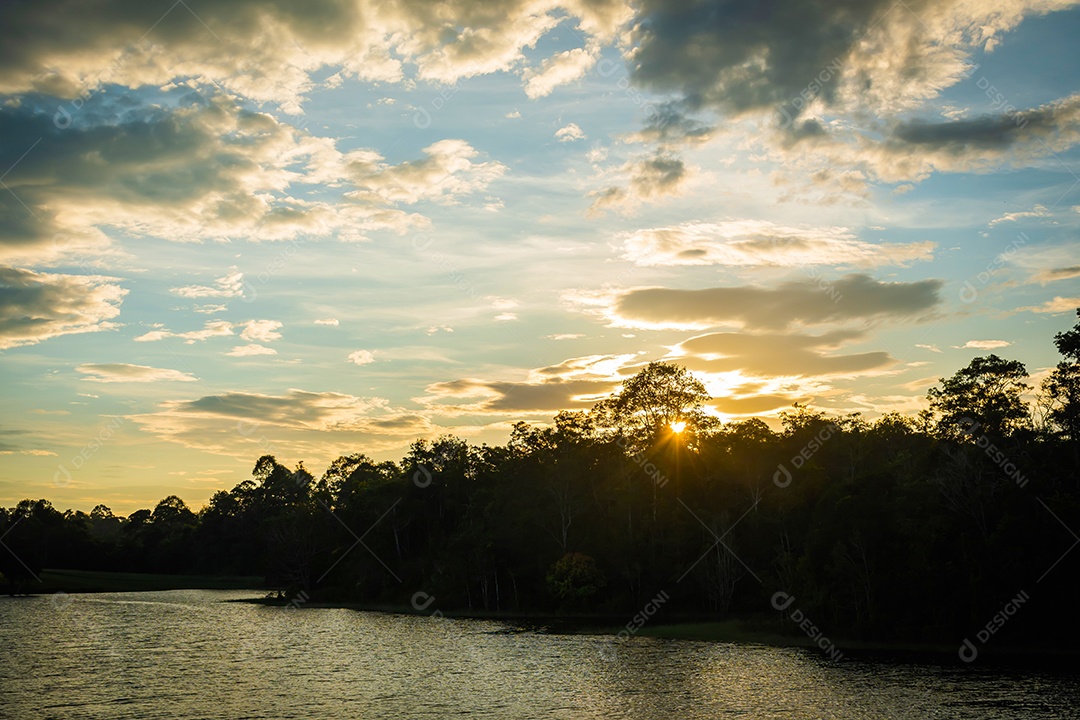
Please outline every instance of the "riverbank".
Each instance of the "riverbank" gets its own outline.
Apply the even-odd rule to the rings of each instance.
[[[41,582],[27,589],[32,596],[55,593],[140,592],[184,589],[251,590],[256,597],[237,599],[230,602],[311,609],[326,608],[404,615],[439,616],[445,618],[487,620],[514,626],[521,630],[563,635],[615,636],[625,631],[626,616],[613,614],[556,614],[549,612],[515,612],[484,610],[441,609],[435,600],[418,608],[408,605],[310,601],[303,598],[278,598],[270,596],[260,577],[253,576],[177,575],[49,569],[40,572]],[[819,644],[792,627],[766,618],[751,618],[708,621],[698,617],[668,617],[665,624],[647,624],[634,631],[635,636],[659,639],[758,645],[812,649],[820,649]],[[830,639],[844,655],[880,654],[917,656],[957,662],[959,645],[951,643],[878,642],[841,637]],[[1014,660],[1019,658],[1076,664],[1080,661],[1080,651],[1067,648],[1041,647],[1018,647],[992,643],[980,651],[980,658]]]
[[[343,602],[297,602],[293,600],[263,597],[239,599],[230,602],[299,607],[307,609],[342,609],[403,615],[437,616],[452,619],[488,620],[516,626],[520,629],[559,635],[617,636],[621,631],[625,635],[625,615],[564,615],[540,612],[519,612],[468,610],[440,610],[435,602],[421,611],[410,606]],[[634,636],[660,639],[808,649],[821,652],[820,644],[793,627],[765,618],[730,619],[721,621],[702,621],[699,617],[669,618],[669,623],[643,626],[635,631]],[[829,639],[844,656],[871,656],[953,663],[959,661],[959,643],[937,642],[872,641],[838,636]],[[1051,647],[1021,647],[996,643],[980,649],[980,660],[1009,662],[1019,660],[1075,666],[1080,663],[1080,650]]]
[[[182,589],[248,589],[259,590],[265,586],[261,577],[249,576],[181,575],[113,572],[57,569],[45,569],[39,575],[41,581],[30,584],[26,589],[29,594],[40,595],[58,592],[75,593],[156,591]]]

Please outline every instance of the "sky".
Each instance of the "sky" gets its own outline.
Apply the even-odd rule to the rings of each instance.
[[[343,453],[400,460],[413,440],[453,434],[475,443],[504,443],[514,422],[546,423],[557,411],[587,409],[652,360],[678,361],[701,379],[714,397],[709,410],[726,422],[756,416],[772,422],[796,401],[833,413],[918,413],[928,388],[979,356],[993,352],[1026,363],[1035,385],[1057,361],[1052,335],[1073,326],[1080,301],[1080,3],[1067,0],[643,1],[593,0],[354,0],[266,1],[33,0],[0,6],[0,505],[44,497],[58,507],[88,510],[101,501],[123,515],[177,493],[194,508],[246,478],[261,454],[317,474]]]

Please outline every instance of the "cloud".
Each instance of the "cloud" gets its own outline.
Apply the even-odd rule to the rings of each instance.
[[[669,101],[664,103],[650,105],[650,113],[642,130],[627,137],[627,142],[653,143],[663,147],[676,147],[682,145],[692,145],[706,142],[715,134],[716,128],[701,121],[690,117],[685,112],[685,103]]]
[[[425,387],[428,397],[416,399],[427,403],[430,411],[449,416],[464,415],[499,415],[527,413],[549,416],[562,410],[587,409],[616,388],[618,383],[594,380],[555,380],[547,382],[526,382],[490,381],[472,378],[435,383]],[[454,400],[470,400],[473,402],[455,403]]]
[[[496,161],[473,162],[480,153],[463,140],[448,139],[439,141],[423,149],[425,158],[396,165],[387,165],[379,154],[369,150],[348,153],[345,158],[347,174],[358,188],[346,196],[361,203],[383,204],[388,201],[397,203],[412,204],[425,200],[445,205],[457,204],[460,197],[485,190],[491,182],[506,173],[506,166]]]
[[[895,364],[896,360],[881,351],[844,355],[835,353],[842,345],[863,338],[862,332],[840,331],[818,336],[795,334],[712,333],[698,336],[682,342],[672,349],[675,360],[689,369],[714,373],[740,370],[744,375],[809,377],[820,376],[852,376],[878,373]]]
[[[555,334],[546,335],[544,338],[559,341],[564,340],[579,339],[585,337],[585,335],[581,333],[559,333]]]
[[[931,352],[938,353],[942,352],[939,347],[933,344],[916,344],[915,347],[927,350]]]
[[[194,298],[223,297],[239,297],[243,294],[245,285],[242,273],[233,268],[230,273],[215,280],[213,287],[196,285],[173,288],[169,291],[181,297]],[[225,306],[211,306],[215,308],[221,308]]]
[[[86,380],[104,383],[129,382],[137,382],[142,383],[175,381],[188,382],[198,380],[193,375],[172,369],[155,368],[148,366],[124,363],[102,364],[87,363],[76,366],[76,371],[87,375]]]
[[[574,123],[570,123],[555,132],[555,137],[561,142],[570,142],[578,140],[586,139],[586,135],[578,125]]]
[[[990,222],[988,227],[993,227],[1004,222],[1016,222],[1021,219],[1037,217],[1042,217],[1048,214],[1048,210],[1045,206],[1037,204],[1032,211],[1023,211],[1006,213]]]
[[[1041,271],[1033,277],[1034,280],[1043,284],[1056,281],[1080,277],[1080,266],[1063,267],[1053,268]]]
[[[744,416],[757,416],[791,407],[793,402],[800,399],[800,395],[753,394],[746,396],[725,396],[715,397],[710,403],[718,411],[727,415]]]
[[[1024,0],[984,3],[961,0],[895,2],[884,0],[837,4],[805,0],[778,0],[765,9],[753,0],[713,3],[671,3],[664,0],[642,0],[628,37],[630,73],[638,90],[676,98],[673,110],[660,113],[636,139],[680,143],[680,114],[701,111],[715,112],[742,129],[757,125],[762,157],[783,165],[781,172],[812,178],[812,185],[825,190],[820,199],[838,202],[836,194],[862,196],[869,182],[901,183],[921,180],[936,172],[983,172],[1006,165],[1022,166],[1080,143],[1076,95],[1034,108],[1015,108],[972,63],[972,54],[990,51],[1026,18],[1076,6],[1075,0]],[[957,117],[929,120],[915,116],[948,88],[966,80],[992,99],[996,112],[980,118]],[[674,131],[665,134],[665,115],[674,121]],[[762,122],[772,130],[760,134]],[[939,117],[940,107],[929,107]]]
[[[941,303],[940,291],[944,282],[937,280],[885,283],[861,274],[850,274],[830,283],[826,279],[791,281],[772,289],[751,286],[719,287],[691,290],[651,287],[593,293],[568,294],[569,300],[585,307],[593,306],[615,326],[645,328],[706,328],[724,325],[731,325],[761,329],[840,322],[855,320],[919,318],[927,315]]]
[[[31,345],[63,335],[110,330],[118,326],[110,321],[119,315],[121,302],[128,291],[115,284],[113,278],[98,276],[81,276],[44,273],[0,265],[0,349]]]
[[[315,325],[328,326],[339,326],[339,321],[335,318],[329,318],[325,319],[316,319],[314,322]]]
[[[507,169],[498,162],[477,160],[478,152],[462,140],[442,140],[425,148],[423,158],[392,165],[371,149],[340,151],[331,139],[311,135],[267,114],[246,110],[233,98],[214,94],[204,97],[190,91],[168,106],[153,105],[136,95],[119,98],[103,95],[87,99],[78,123],[60,130],[39,106],[46,98],[0,105],[0,166],[10,168],[3,181],[9,192],[0,193],[0,216],[7,228],[0,246],[0,259],[12,263],[75,263],[91,267],[109,253],[117,254],[106,228],[137,236],[196,243],[237,239],[302,242],[304,236],[333,236],[346,241],[363,241],[372,231],[401,231],[431,223],[425,216],[398,208],[424,200],[446,205],[460,204],[465,196],[484,190]],[[235,268],[212,284],[177,287],[172,292],[187,298],[238,297],[244,290],[243,275]],[[327,188],[351,184],[344,201],[326,198]],[[109,117],[110,103],[124,108],[120,120]]]
[[[273,320],[250,320],[242,325],[243,329],[240,334],[242,339],[255,342],[269,342],[281,338],[281,333],[277,332],[283,325],[281,322]]]
[[[236,392],[204,396],[194,400],[176,400],[162,403],[156,412],[129,416],[145,431],[161,439],[206,451],[250,460],[253,453],[265,452],[328,460],[345,445],[360,443],[373,450],[397,446],[412,439],[433,434],[437,429],[424,417],[395,408],[382,398],[365,398],[334,392],[316,392],[291,389],[282,395]]]
[[[262,102],[277,102],[288,112],[299,114],[304,94],[316,86],[311,74],[327,67],[338,69],[330,83],[350,78],[379,82],[403,82],[407,70],[415,67],[414,79],[449,84],[466,77],[516,69],[524,62],[523,51],[564,21],[575,24],[575,33],[606,42],[631,15],[626,3],[615,0],[558,0],[540,5],[526,0],[498,0],[488,3],[451,0],[434,9],[428,2],[413,0],[390,4],[374,0],[340,3],[329,0],[312,0],[301,7],[279,0],[249,0],[192,7],[182,4],[163,8],[130,0],[104,0],[91,7],[56,0],[0,5],[0,45],[6,49],[0,60],[0,93],[37,92],[72,98],[107,84],[130,87],[161,86],[178,77],[219,83],[228,91]],[[552,61],[552,68],[568,64],[559,53]]]
[[[236,346],[230,351],[224,354],[227,356],[234,357],[247,357],[265,355],[278,355],[275,349],[253,343],[242,346]]]
[[[376,360],[372,352],[361,349],[353,352],[348,355],[349,362],[358,365],[364,365],[374,363]]]
[[[167,330],[153,330],[135,338],[134,342],[154,342],[174,337],[184,339],[188,345],[215,337],[228,336],[233,335],[232,323],[222,320],[205,321],[203,329],[199,330],[177,333]]]
[[[434,383],[425,388],[427,395],[414,399],[425,405],[432,412],[448,416],[473,415],[512,415],[525,413],[549,416],[561,410],[586,409],[615,390],[622,381],[620,370],[636,359],[634,354],[594,355],[571,358],[556,365],[530,370],[525,381],[494,381],[471,378]]]
[[[684,161],[676,155],[666,152],[658,152],[652,156],[628,162],[620,168],[620,172],[627,176],[627,186],[610,186],[602,190],[588,193],[594,200],[591,207],[593,211],[608,209],[634,210],[646,201],[678,194],[689,173]]]
[[[169,109],[145,103],[134,96],[120,99],[104,96],[87,99],[79,124],[61,130],[30,101],[0,106],[0,133],[6,140],[0,148],[0,165],[12,168],[4,181],[11,191],[0,198],[0,217],[9,218],[15,231],[6,233],[0,253],[37,262],[54,262],[60,258],[88,264],[111,242],[101,228],[114,228],[136,235],[191,242],[245,237],[268,240],[289,239],[302,232],[327,232],[340,222],[326,206],[298,201],[286,192],[292,183],[311,176],[316,165],[337,154],[332,146],[263,114],[242,110],[231,98],[189,96],[180,105]],[[236,295],[236,271],[213,287],[177,288],[177,294],[187,297],[223,297]],[[109,121],[110,102],[124,108],[122,117]]]
[[[639,230],[622,236],[625,259],[644,266],[704,265],[754,266],[852,265],[862,267],[905,264],[913,261],[931,260],[935,244],[927,241],[903,244],[876,244],[858,240],[851,230],[841,227],[796,227],[780,225],[765,221],[747,219],[712,223],[685,223],[675,226]]]
[[[1012,342],[1001,340],[970,340],[961,346],[954,346],[963,349],[971,348],[987,350],[1005,347],[1012,345]]]
[[[634,47],[632,76],[643,88],[661,93],[678,93],[693,105],[717,108],[729,115],[782,108],[792,120],[817,107],[828,109],[869,108],[879,113],[900,111],[929,99],[965,77],[971,52],[977,49],[992,50],[1001,35],[1019,24],[1025,16],[1045,14],[1074,4],[1068,0],[1022,0],[1011,4],[918,0],[897,4],[889,0],[841,4],[799,0],[779,0],[764,10],[753,0],[739,0],[722,4],[674,4],[660,0],[643,0],[631,38]]]
[[[539,70],[526,70],[523,75],[525,93],[531,100],[549,95],[555,87],[575,81],[584,76],[595,63],[599,47],[594,45],[588,48],[577,48],[559,53],[543,61]]]
[[[1080,297],[1066,297],[1056,296],[1051,300],[1047,301],[1043,304],[1038,306],[1029,306],[1018,308],[1017,312],[1029,311],[1029,312],[1050,314],[1067,313],[1073,312],[1080,307]]]

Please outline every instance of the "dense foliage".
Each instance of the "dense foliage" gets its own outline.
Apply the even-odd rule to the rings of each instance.
[[[671,597],[664,612],[713,616],[774,614],[769,601],[779,590],[795,597],[799,609],[832,634],[890,639],[957,639],[984,627],[1008,600],[1025,591],[1032,601],[1000,631],[1016,640],[1058,642],[1076,634],[1071,599],[1080,553],[1070,553],[1080,526],[1080,339],[1080,325],[1055,339],[1064,359],[1043,384],[1034,407],[1025,401],[1027,371],[1022,364],[992,356],[977,358],[929,393],[929,410],[914,418],[889,413],[870,424],[856,415],[833,418],[800,405],[783,415],[779,433],[757,419],[722,425],[700,411],[708,397],[701,385],[679,366],[653,363],[590,413],[560,413],[549,428],[517,423],[505,447],[474,446],[454,437],[415,442],[400,463],[375,461],[362,454],[342,455],[317,479],[301,465],[291,470],[269,455],[256,461],[252,478],[216,495],[196,514],[176,495],[121,519],[100,505],[90,513],[59,512],[43,499],[0,512],[6,547],[0,569],[13,583],[32,589],[30,573],[43,567],[265,575],[272,585],[320,599],[347,599],[383,605],[408,604],[418,591],[436,599],[439,608],[633,613],[661,590]]]

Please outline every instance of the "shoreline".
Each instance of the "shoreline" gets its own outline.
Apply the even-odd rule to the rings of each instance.
[[[158,573],[141,573],[56,569],[49,568],[39,572],[40,582],[35,582],[26,588],[26,592],[15,597],[55,594],[59,592],[68,593],[94,593],[155,591],[188,589],[227,590],[250,590],[254,592],[265,592],[263,578],[257,576],[177,575]],[[0,584],[0,595],[10,598],[9,587]]]
[[[819,645],[812,639],[775,622],[748,618],[734,618],[723,620],[702,620],[700,616],[675,617],[669,622],[639,628],[633,635],[655,639],[742,645],[752,645],[820,651]],[[625,616],[608,614],[562,615],[545,612],[525,612],[452,610],[439,612],[441,618],[461,620],[484,620],[518,626],[521,631],[529,630],[556,635],[581,635],[614,637],[625,630]],[[958,654],[960,642],[932,641],[912,642],[865,640],[839,636],[831,640],[844,656],[861,657],[891,655],[905,659],[964,665]],[[980,649],[980,662],[1013,662],[1017,660],[1040,662],[1067,662],[1080,667],[1080,649],[1075,650],[1034,646],[1000,646]],[[305,609],[338,609],[410,616],[431,616],[436,610],[417,610],[409,606],[346,602],[309,602],[293,606]],[[273,598],[248,598],[227,601],[281,607],[291,607],[290,601]]]
[[[231,599],[225,602],[309,609],[336,609],[410,616],[438,616],[449,619],[484,620],[518,626],[518,630],[563,635],[615,636],[626,631],[624,614],[601,613],[561,614],[545,611],[440,610],[437,606],[419,610],[409,605],[335,601],[306,601],[298,603],[269,596],[261,578],[253,576],[178,575],[49,569],[41,572],[41,581],[25,595],[30,597],[58,593],[96,593],[180,590],[246,590],[263,596]],[[669,616],[665,622],[639,627],[632,635],[660,640],[760,645],[819,651],[819,645],[812,639],[772,620],[751,617],[716,620],[698,616]],[[843,655],[862,656],[895,655],[961,664],[958,654],[960,643],[924,641],[913,642],[868,640],[836,636],[830,640]],[[1080,666],[1080,650],[1056,647],[1000,645],[980,648],[980,660],[1003,661],[1067,662]]]

